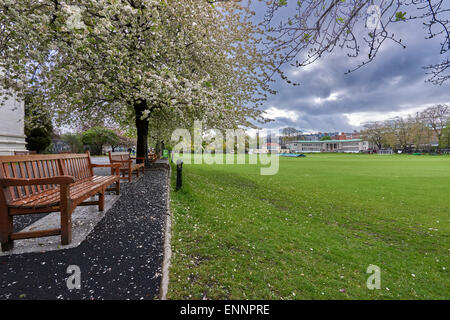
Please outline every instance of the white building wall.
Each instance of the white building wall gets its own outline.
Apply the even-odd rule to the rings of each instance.
[[[22,151],[26,150],[25,145],[26,145],[24,131],[24,103],[12,97],[6,101],[5,105],[0,106],[0,155],[10,155],[14,154],[14,151]]]
[[[358,153],[361,151],[366,151],[369,147],[369,143],[366,141],[348,141],[343,140],[337,141],[331,143],[326,141],[321,142],[299,141],[287,143],[286,146],[293,152],[318,152],[327,151],[327,144],[332,144],[333,148],[330,147],[329,151],[349,153]]]

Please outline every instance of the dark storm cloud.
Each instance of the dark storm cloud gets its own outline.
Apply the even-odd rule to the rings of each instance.
[[[449,82],[439,87],[425,82],[427,78],[423,66],[441,61],[443,57],[439,54],[439,40],[425,40],[425,33],[420,23],[414,21],[395,26],[395,31],[407,46],[406,50],[393,43],[386,43],[372,63],[348,75],[343,74],[349,69],[357,65],[358,60],[347,57],[345,53],[337,50],[307,68],[286,67],[285,70],[292,80],[302,85],[294,87],[279,79],[274,88],[280,92],[268,99],[265,110],[276,120],[266,127],[275,128],[290,126],[305,130],[328,131],[345,131],[359,128],[358,123],[385,118],[390,115],[413,113],[431,104],[450,102]]]

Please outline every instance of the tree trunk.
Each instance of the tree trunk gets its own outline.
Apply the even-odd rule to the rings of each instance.
[[[438,145],[436,149],[439,154],[440,147],[440,143],[442,134],[442,130],[440,134],[435,134],[437,135]]]
[[[155,154],[160,154],[161,148],[160,142],[158,138],[156,139],[155,150]]]
[[[148,136],[149,122],[148,118],[144,119],[141,119],[143,113],[147,108],[147,103],[145,100],[141,100],[134,103],[134,108],[136,116],[137,140],[136,157],[138,158],[140,157],[145,158],[145,163],[147,164],[149,163],[148,156]],[[143,160],[137,160],[137,163],[141,163]]]

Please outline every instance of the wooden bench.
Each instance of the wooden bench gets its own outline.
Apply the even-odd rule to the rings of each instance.
[[[13,240],[61,235],[61,244],[66,245],[72,241],[72,229],[71,216],[76,206],[97,205],[100,211],[104,211],[104,195],[106,190],[113,190],[119,195],[120,187],[119,165],[104,165],[92,164],[90,154],[80,154],[28,155],[6,156],[0,156],[0,239],[2,251],[13,249]],[[56,212],[61,212],[61,221],[60,228],[55,229],[13,233],[13,216],[21,215]],[[95,176],[93,171],[94,167],[110,167],[114,169],[115,175],[107,176]],[[98,194],[98,201],[84,201]],[[114,183],[115,187],[108,189]]]
[[[158,154],[154,153],[149,153],[148,155],[149,161],[153,163],[154,162],[159,158]]]
[[[130,182],[132,182],[132,175],[134,171],[139,178],[139,170],[142,170],[143,175],[145,171],[145,163],[134,163],[130,156],[130,154],[126,152],[109,152],[109,159],[111,164],[120,164],[119,170],[122,175],[122,179],[126,179]],[[145,161],[145,158],[140,158],[140,157],[135,160],[141,160]]]

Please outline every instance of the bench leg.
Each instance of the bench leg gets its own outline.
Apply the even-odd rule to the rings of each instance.
[[[116,183],[116,195],[119,195],[120,193],[120,178]]]
[[[61,244],[66,245],[70,244],[72,240],[72,207],[71,202],[69,196],[69,189],[68,185],[61,185],[61,191],[60,189],[61,195],[60,209],[61,221]]]
[[[13,240],[9,240],[8,242],[2,243],[1,244],[1,248],[3,252],[9,251],[13,249],[14,245],[14,244]]]
[[[132,171],[129,171],[128,174],[128,179],[131,184],[132,181]]]
[[[61,210],[61,241],[62,245],[67,245],[71,243],[72,239],[72,229],[71,212],[70,212],[67,207],[65,210]]]
[[[11,236],[13,229],[13,217],[11,216],[6,212],[5,213],[1,213],[0,222],[0,237],[1,247],[2,251],[7,251],[11,250],[14,246],[14,242],[11,238]]]
[[[99,202],[98,207],[99,211],[104,211],[104,207],[105,201],[104,191],[98,194],[99,198]]]

